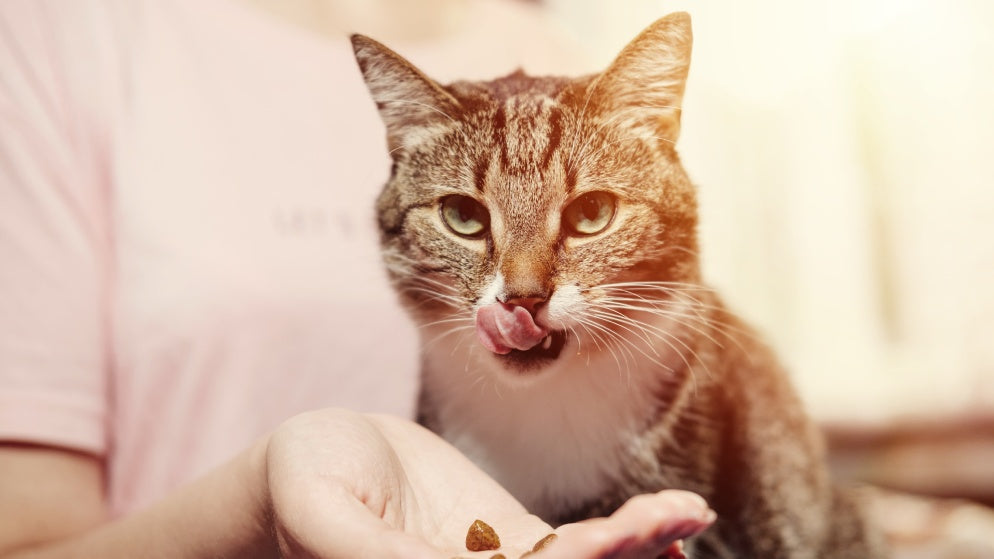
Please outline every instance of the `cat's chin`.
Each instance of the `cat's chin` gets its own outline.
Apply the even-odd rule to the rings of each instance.
[[[529,350],[513,350],[505,354],[494,354],[495,358],[507,369],[515,373],[527,375],[539,373],[558,359],[567,343],[569,337],[566,331],[552,331],[544,340]]]

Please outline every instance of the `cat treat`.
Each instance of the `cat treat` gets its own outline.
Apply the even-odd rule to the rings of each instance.
[[[495,550],[501,547],[500,540],[493,528],[481,520],[477,519],[473,523],[468,530],[465,541],[466,548],[470,551],[480,551]]]
[[[532,551],[538,551],[555,542],[558,537],[555,533],[551,533],[540,540],[534,545]]]
[[[558,536],[553,533],[544,537],[534,544],[532,550],[525,552],[520,558],[524,558],[529,556],[552,544],[556,540]]]

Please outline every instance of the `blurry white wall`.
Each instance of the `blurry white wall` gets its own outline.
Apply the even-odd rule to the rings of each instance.
[[[987,0],[838,0],[834,2],[799,2],[795,0],[546,0],[559,19],[579,36],[598,68],[607,65],[621,47],[654,19],[678,9],[692,13],[696,49],[686,96],[680,152],[686,167],[701,189],[703,254],[706,275],[733,307],[764,332],[783,357],[814,413],[826,420],[881,421],[931,414],[994,411],[994,31],[994,3]]]

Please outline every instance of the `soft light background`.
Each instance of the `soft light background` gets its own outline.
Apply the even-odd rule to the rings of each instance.
[[[994,409],[994,32],[994,3],[986,0],[842,0],[833,2],[693,0],[644,1],[550,0],[544,3],[579,37],[598,67],[606,65],[621,47],[651,21],[671,11],[689,10],[695,25],[695,54],[685,101],[683,136],[678,146],[701,195],[703,250],[707,276],[733,307],[764,331],[784,358],[813,412],[823,420],[876,424],[923,416],[988,413]]]

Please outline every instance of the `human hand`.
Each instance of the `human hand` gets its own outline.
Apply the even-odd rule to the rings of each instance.
[[[284,557],[334,559],[445,559],[451,557],[490,557],[499,552],[511,559],[518,558],[553,529],[526,510],[510,494],[446,442],[416,424],[388,416],[368,416],[340,410],[321,410],[292,418],[269,438],[266,455],[271,520]],[[655,559],[676,540],[701,532],[714,518],[701,498],[686,492],[666,491],[634,498],[612,516],[559,527],[557,541],[536,555],[534,559]],[[466,530],[479,517],[495,528],[503,544],[498,551],[472,553],[465,549]]]

